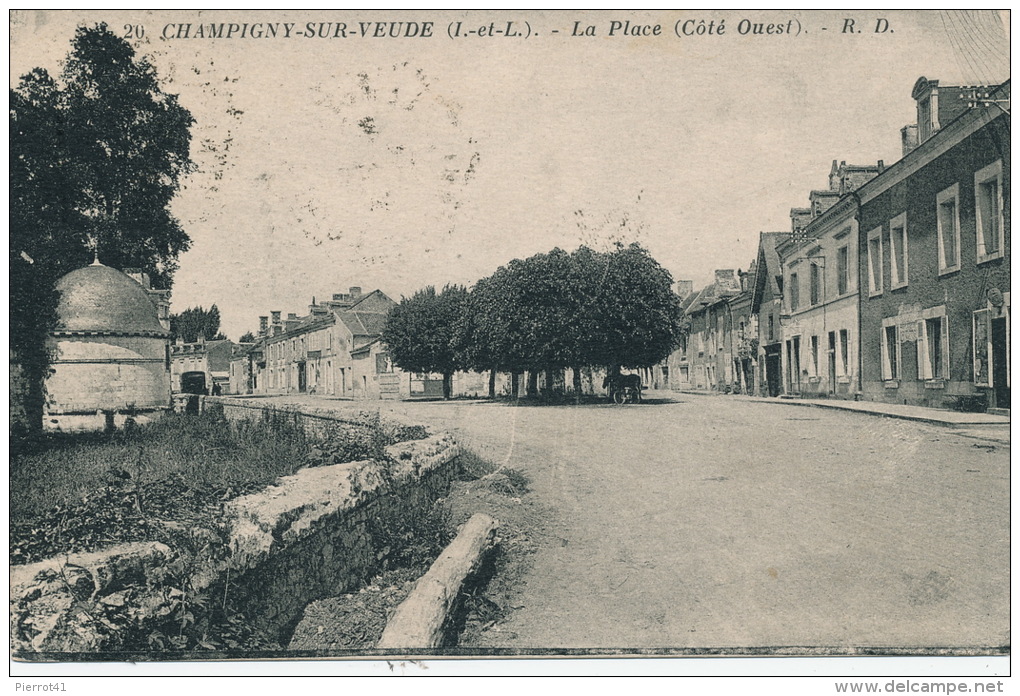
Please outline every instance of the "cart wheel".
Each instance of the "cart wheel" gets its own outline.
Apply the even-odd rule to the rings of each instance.
[[[623,404],[627,403],[628,396],[625,389],[621,389],[614,392],[613,399],[617,404]]]

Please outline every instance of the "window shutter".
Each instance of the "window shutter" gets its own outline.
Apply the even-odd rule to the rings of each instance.
[[[951,365],[950,355],[951,353],[950,348],[948,326],[948,316],[944,316],[941,320],[942,344],[943,347],[942,352],[943,367],[942,372],[943,377],[948,383],[951,379],[950,369]]]
[[[890,358],[888,342],[887,329],[883,326],[881,330],[881,338],[880,342],[882,362],[882,374],[883,380],[888,380],[892,379]]]
[[[926,324],[924,320],[917,322],[917,339],[916,343],[918,379],[924,380],[931,378],[931,366],[929,360],[927,345]]]

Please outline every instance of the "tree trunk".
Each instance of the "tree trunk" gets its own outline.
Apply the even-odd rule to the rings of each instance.
[[[453,372],[443,372],[443,392],[444,400],[449,400],[452,396],[452,384]]]
[[[580,405],[583,389],[581,375],[581,366],[575,366],[572,368],[573,372],[573,387],[575,394],[575,402]]]
[[[519,398],[519,388],[521,376],[521,372],[511,372],[511,398],[515,400]]]
[[[526,395],[530,397],[536,395],[538,390],[538,373],[533,370],[528,371],[527,388]]]
[[[495,369],[491,369],[489,373],[488,394],[490,399],[495,399],[496,395],[496,386],[495,388],[497,372]]]
[[[545,370],[545,391],[550,394],[554,391],[555,385],[555,368],[550,367]]]

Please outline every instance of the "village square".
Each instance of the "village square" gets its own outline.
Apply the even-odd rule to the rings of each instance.
[[[849,155],[836,118],[802,138],[810,170],[758,190],[734,238],[679,263],[671,250],[704,234],[658,218],[656,167],[632,166],[643,187],[614,208],[598,209],[600,182],[590,182],[592,198],[560,212],[575,228],[551,218],[521,224],[556,232],[489,231],[464,238],[461,208],[497,206],[518,195],[499,184],[476,196],[492,156],[467,107],[444,95],[416,64],[351,74],[347,94],[315,84],[307,93],[350,156],[333,174],[270,163],[276,150],[258,141],[258,166],[245,170],[243,135],[283,137],[268,124],[246,132],[244,119],[269,119],[233,93],[232,73],[211,63],[171,63],[159,50],[179,50],[192,18],[168,15],[156,44],[127,40],[117,26],[84,21],[62,40],[63,61],[11,77],[11,636],[17,658],[44,661],[72,654],[144,661],[268,656],[787,655],[1009,655],[1011,306],[1009,71],[982,62],[942,75],[943,62],[880,95],[851,82],[864,111],[909,114],[873,148],[860,136]],[[565,159],[521,171],[520,186],[556,208]],[[591,19],[615,36],[656,39],[655,23],[621,17]],[[185,98],[185,66],[207,96],[229,106],[212,121]],[[415,41],[460,37],[455,19],[415,24]],[[255,192],[240,206],[248,227],[219,225],[241,180]],[[378,230],[334,213],[345,205],[384,221]],[[630,130],[616,153],[659,148]],[[809,14],[768,24],[787,41]],[[521,156],[532,130],[521,125],[507,159]],[[494,19],[491,26],[524,32],[518,19]],[[692,210],[708,193],[685,190]],[[712,182],[749,176],[733,168]]]

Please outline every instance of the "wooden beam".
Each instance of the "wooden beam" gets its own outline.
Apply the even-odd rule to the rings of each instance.
[[[439,647],[443,639],[442,629],[466,579],[478,569],[487,550],[492,546],[498,522],[488,515],[479,513],[472,516],[461,528],[455,538],[420,579],[404,602],[399,606],[387,625],[377,647],[383,649],[418,649]]]

